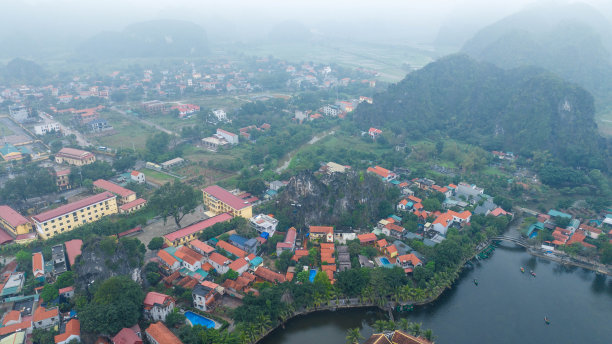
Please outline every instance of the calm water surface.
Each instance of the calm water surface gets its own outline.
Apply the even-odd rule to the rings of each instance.
[[[434,303],[418,308],[406,316],[410,321],[423,323],[423,329],[432,328],[438,344],[487,343],[612,343],[612,277],[598,276],[594,273],[580,268],[566,268],[559,264],[529,255],[522,249],[509,244],[502,244],[488,260],[478,263],[473,269],[465,270],[457,284]],[[263,340],[260,344],[345,344],[346,329],[360,327],[364,337],[368,337],[374,332],[370,325],[378,319],[386,319],[386,314],[373,310],[352,310],[346,311],[316,313],[289,321],[285,329],[279,329]],[[551,325],[545,325],[544,316],[550,317]],[[536,279],[529,274],[529,269],[537,273]],[[521,265],[527,270],[524,274],[520,272]],[[475,278],[480,282],[476,287],[473,282]]]

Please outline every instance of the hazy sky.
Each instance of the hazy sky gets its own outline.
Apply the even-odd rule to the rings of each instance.
[[[45,34],[85,38],[103,30],[118,31],[130,23],[154,19],[182,19],[192,21],[203,26],[207,31],[211,40],[226,39],[231,36],[246,40],[264,36],[278,22],[289,20],[298,21],[308,27],[328,34],[337,33],[340,37],[354,35],[370,40],[390,40],[401,39],[419,44],[434,41],[441,25],[459,25],[467,29],[474,26],[474,30],[535,3],[542,3],[542,0],[338,0],[223,0],[219,1],[201,0],[0,0],[0,33],[24,32],[30,34]],[[602,9],[611,9],[610,0],[584,0]],[[562,3],[573,2],[564,0],[553,0],[548,2]]]

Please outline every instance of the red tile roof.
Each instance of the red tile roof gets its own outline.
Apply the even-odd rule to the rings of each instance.
[[[387,178],[393,173],[387,169],[384,168],[379,166],[374,166],[376,167],[368,167],[367,171],[370,172],[374,173],[378,175],[383,178]]]
[[[74,291],[74,287],[73,286],[69,286],[69,287],[62,288],[58,290],[58,292],[60,295],[68,292]]]
[[[22,321],[21,323],[9,325],[10,326],[5,326],[0,328],[0,336],[3,336],[9,334],[32,327],[32,323],[33,322],[25,320],[27,321]]]
[[[16,228],[18,226],[29,223],[29,220],[28,220],[19,213],[10,207],[6,205],[1,205],[0,208],[0,217],[6,221],[7,223]]]
[[[81,255],[82,251],[81,250],[83,243],[84,242],[80,239],[75,239],[65,242],[66,252],[71,267],[72,266],[73,266],[77,257],[77,256]]]
[[[377,240],[377,238],[375,234],[373,233],[368,233],[364,234],[358,235],[358,240],[359,238],[360,243],[364,243],[373,242]]]
[[[0,229],[0,244],[3,244],[7,242],[13,241],[13,237],[4,230],[2,229]]]
[[[124,328],[116,334],[112,339],[113,343],[116,344],[142,344],[143,342],[141,338],[139,338],[137,334],[132,329],[128,328]]]
[[[183,344],[178,337],[176,337],[162,322],[158,322],[150,325],[145,331],[148,335],[152,337],[157,343],[170,344]]]
[[[318,233],[333,234],[333,227],[329,226],[310,226],[310,233]]]
[[[115,195],[109,192],[102,192],[104,193],[97,194],[75,202],[70,203],[48,211],[44,212],[32,217],[36,221],[41,223],[52,219],[92,205],[103,201],[111,199],[116,197]]]
[[[33,254],[32,259],[32,268],[34,276],[35,277],[39,277],[44,276],[43,256],[41,252],[37,252]],[[37,271],[41,271],[42,273],[37,274]]]
[[[92,183],[96,187],[113,193],[122,197],[127,197],[131,195],[135,194],[135,192],[131,190],[122,187],[116,184],[106,180],[102,179],[97,180]]]
[[[232,194],[228,191],[216,185],[213,185],[203,189],[203,192],[208,194],[226,204],[232,208],[236,210],[240,210],[249,206],[251,206],[251,204],[236,196]]]
[[[232,219],[231,215],[227,213],[223,213],[213,217],[189,226],[171,233],[164,235],[164,238],[171,242],[176,240],[190,235],[201,231],[212,226],[217,223],[228,221]]]
[[[78,319],[71,319],[66,325],[64,333],[57,335],[54,337],[55,341],[55,343],[58,343],[66,341],[69,337],[74,335],[76,336],[80,336],[80,323]]]
[[[421,203],[422,201],[423,200],[419,198],[411,195],[407,198],[412,201],[414,203]]]
[[[217,244],[217,248],[220,248],[236,256],[236,257],[243,258],[247,255],[246,252],[237,247],[226,242],[222,240],[219,240]]]
[[[135,200],[124,204],[120,206],[120,209],[124,211],[127,211],[133,208],[142,204],[147,203],[147,201],[146,200],[142,198],[139,198]]]
[[[376,243],[378,247],[383,248],[387,246],[388,244],[386,240],[387,239],[380,239],[382,240],[378,240]]]
[[[63,148],[55,155],[61,157],[65,157],[75,159],[85,160],[90,158],[93,157],[93,154],[89,152],[83,150],[72,148]]]
[[[191,265],[195,265],[197,262],[201,262],[202,261],[204,257],[200,254],[185,246],[181,246],[178,250],[176,250],[174,255],[179,258],[185,261]]]
[[[278,282],[283,283],[281,282],[285,282],[285,276],[281,274],[275,272],[264,267],[259,267],[255,272],[255,276],[265,280],[273,283]]]
[[[417,266],[417,265],[422,263],[420,259],[415,255],[411,253],[411,254],[402,255],[397,258],[397,261],[401,262],[399,263],[410,262],[413,266]]]
[[[157,304],[159,305],[163,305],[174,300],[173,299],[172,297],[161,293],[155,292],[149,292],[146,296],[143,303],[146,307],[152,307]]]

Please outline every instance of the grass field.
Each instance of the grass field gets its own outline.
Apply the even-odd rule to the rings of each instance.
[[[112,111],[101,113],[101,117],[107,119],[110,125],[112,125],[116,133],[112,135],[96,137],[90,139],[100,145],[113,148],[130,148],[134,147],[136,150],[140,150],[144,149],[147,137],[157,132],[157,129],[128,119],[122,115]]]
[[[272,56],[294,62],[311,61],[322,63],[336,63],[343,66],[355,68],[359,67],[379,71],[381,80],[396,82],[402,79],[408,71],[402,66],[405,64],[419,68],[430,62],[435,58],[435,54],[427,51],[403,46],[378,45],[341,42],[320,43],[286,44],[260,44],[256,46],[245,46],[244,53],[262,56]]]
[[[5,136],[7,136],[15,134],[10,128],[0,121],[0,135]]]
[[[172,181],[176,179],[176,178],[160,172],[146,168],[141,170],[145,175],[147,179],[148,180],[157,184],[161,185]]]

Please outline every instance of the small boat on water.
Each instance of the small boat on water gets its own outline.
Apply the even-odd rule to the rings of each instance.
[[[521,267],[520,269],[523,274],[525,271],[524,267]]]
[[[473,282],[477,287],[479,283],[477,279],[474,279]]]
[[[546,324],[549,325],[550,323],[550,319],[549,321],[548,317],[545,316],[545,320],[544,318]]]
[[[534,277],[536,277],[536,273],[532,271],[531,270],[531,275]]]

